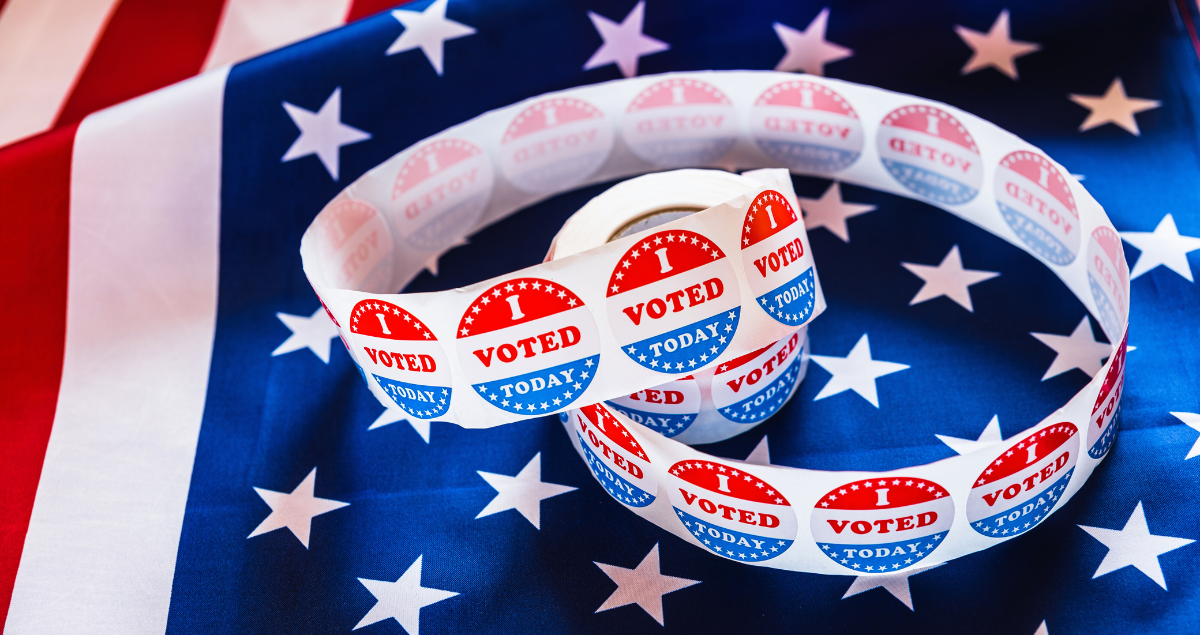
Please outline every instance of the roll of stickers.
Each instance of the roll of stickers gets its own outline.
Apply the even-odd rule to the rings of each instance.
[[[809,363],[806,326],[776,342],[724,363],[694,372],[684,377],[605,402],[608,406],[635,422],[668,437],[690,445],[716,442],[733,437],[765,421],[787,403],[804,377]],[[771,177],[767,174],[736,175],[725,171],[692,169],[649,174],[620,183],[596,197],[569,218],[555,238],[546,259],[551,260],[579,253],[621,237],[642,233],[728,200],[763,185],[754,176]],[[769,269],[773,255],[775,267],[782,267],[783,258],[792,258],[785,245],[782,252],[755,259],[762,266]]]
[[[325,206],[301,241],[304,269],[374,395],[416,417],[483,428],[556,412],[597,479],[616,501],[644,519],[717,556],[759,566],[827,574],[880,574],[944,562],[997,544],[1037,526],[1079,490],[1108,451],[1118,426],[1129,313],[1129,274],[1117,233],[1103,210],[1075,179],[1038,149],[982,119],[933,101],[829,79],[770,72],[735,71],[667,74],[568,89],[492,111],[420,142],[367,173]],[[748,169],[776,168],[843,181],[927,202],[1001,237],[1045,264],[1099,321],[1114,349],[1099,373],[1063,406],[1015,439],[939,462],[884,472],[834,472],[745,464],[704,453],[640,424],[608,404],[711,370],[714,405],[723,367],[752,369],[792,336],[824,310],[824,299],[787,171],[756,172],[758,183],[718,204],[597,246],[613,234],[555,242],[550,261],[447,293],[396,294],[435,257],[473,232],[545,197],[584,185],[684,166]]]

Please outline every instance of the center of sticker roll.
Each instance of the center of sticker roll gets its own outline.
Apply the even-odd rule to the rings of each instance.
[[[457,333],[459,357],[463,370],[476,392],[491,405],[512,413],[526,415],[544,414],[563,409],[578,399],[594,379],[600,360],[600,340],[594,321],[584,304],[574,293],[562,285],[545,279],[528,277],[511,279],[496,285],[479,295],[462,316]]]
[[[427,326],[405,309],[381,300],[363,300],[354,306],[351,313],[350,329],[356,347],[356,357],[363,362],[363,371],[371,374],[386,394],[400,407],[409,414],[420,419],[431,419],[444,415],[448,410],[451,400],[453,380],[441,346]]]
[[[945,488],[929,480],[902,476],[892,476],[850,482],[827,493],[815,506],[811,519],[811,529],[816,544],[828,558],[850,570],[877,573],[903,570],[916,565],[940,545],[953,522],[954,504]]]
[[[812,315],[815,301],[815,273],[811,257],[806,257],[803,224],[785,197],[777,191],[767,190],[758,195],[747,210],[743,224],[741,249],[743,266],[749,284],[761,308],[777,321],[790,326],[797,326],[803,323]]]
[[[797,520],[793,507],[775,487],[738,467],[730,466],[712,461],[679,461],[669,470],[670,480],[669,498],[680,520],[697,541],[714,553],[739,562],[766,561],[781,555],[793,544],[797,530]]]
[[[686,229],[648,233],[623,255],[611,274],[607,291],[607,308],[610,327],[623,352],[631,359],[647,369],[665,373],[686,373],[703,367],[718,357],[731,343],[739,322],[741,308],[736,277],[728,258],[716,244],[701,234]]]
[[[645,507],[654,502],[657,492],[657,481],[649,459],[644,450],[633,436],[610,412],[600,405],[591,405],[570,413],[574,416],[574,428],[580,442],[586,462],[596,478],[608,493],[621,503],[633,507]]]

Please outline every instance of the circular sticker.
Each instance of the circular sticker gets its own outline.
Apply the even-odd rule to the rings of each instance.
[[[575,430],[583,449],[584,457],[594,475],[606,491],[618,501],[632,507],[646,507],[656,499],[657,487],[656,478],[649,459],[641,446],[625,427],[603,407],[598,405],[590,405],[570,413],[574,415]]]
[[[511,279],[495,285],[480,295],[464,313],[457,331],[459,358],[465,375],[479,395],[495,407],[517,414],[550,413],[566,407],[580,397],[593,380],[599,363],[600,341],[594,321],[583,302],[566,287],[544,279],[528,277]]]
[[[422,419],[431,419],[444,415],[450,406],[453,379],[441,346],[426,325],[404,309],[390,303],[378,300],[363,300],[354,306],[351,313],[350,328],[355,344],[367,357],[356,355],[383,390],[397,405],[412,416]]]
[[[494,183],[493,168],[489,159],[480,148],[470,142],[458,139],[439,139],[418,147],[399,170],[392,191],[392,208],[395,225],[406,241],[423,250],[436,250],[456,242],[482,215],[490,200]]]
[[[832,490],[820,499],[811,517],[811,529],[817,545],[827,557],[849,569],[868,572],[890,572],[909,568],[928,556],[937,547],[952,525],[955,505],[945,488],[928,480],[908,477],[890,477],[855,481]]]
[[[716,408],[725,418],[738,423],[757,423],[771,416],[786,403],[797,383],[801,365],[799,360],[802,343],[798,332],[773,344],[719,365],[712,383],[712,399]]]
[[[1099,314],[1098,318],[1110,342],[1123,332],[1122,316],[1128,307],[1125,289],[1128,283],[1123,250],[1120,237],[1109,227],[1099,227],[1093,231],[1088,244],[1087,259],[1089,286]]]
[[[699,413],[702,399],[699,386],[692,375],[687,376],[653,388],[639,391],[630,395],[606,401],[609,406],[621,414],[638,423],[667,437],[674,437],[690,427]]]
[[[547,193],[563,191],[581,183],[597,171],[609,157],[613,143],[612,128],[602,112],[587,102],[568,97],[558,97],[537,102],[518,114],[506,130],[501,142],[500,165],[504,175],[516,188],[529,193]]]
[[[647,234],[623,255],[611,275],[607,292],[607,311],[612,332],[625,353],[642,367],[665,373],[684,373],[701,368],[721,354],[732,340],[740,319],[740,301],[735,273],[726,256],[718,246],[701,234],[685,230],[673,230]]]
[[[1127,346],[1127,332],[1115,351],[1093,409],[1091,422],[1088,426],[1088,453],[1092,458],[1099,459],[1107,453],[1113,442],[1119,423]]]
[[[670,168],[710,164],[726,154],[734,145],[739,134],[739,121],[736,109],[724,93],[710,84],[695,79],[677,78],[654,83],[635,97],[627,110],[622,124],[623,136],[626,144],[635,155],[659,167]]]
[[[864,137],[862,124],[856,112],[838,93],[820,84],[803,80],[797,80],[776,84],[760,95],[751,111],[751,131],[759,148],[771,158],[794,171],[801,172],[831,173],[842,170],[856,161],[862,152]]]
[[[775,320],[790,326],[797,326],[805,322],[813,313],[815,298],[815,275],[811,257],[807,257],[803,238],[805,230],[803,223],[783,195],[773,190],[766,190],[758,195],[747,210],[743,223],[742,244],[742,263],[750,287],[761,307]]]
[[[381,289],[386,287],[391,279],[393,267],[393,242],[385,222],[380,213],[370,204],[360,200],[346,198],[333,204],[316,218],[314,224],[317,248],[323,262],[328,263],[327,274],[330,278],[328,282],[334,287],[362,289]]]
[[[943,110],[931,106],[915,105],[902,107],[891,112],[883,120],[877,135],[877,148],[884,166],[901,185],[919,195],[939,203],[958,204],[968,201],[976,196],[982,183],[983,175],[980,153],[973,138],[959,121]]]
[[[995,194],[1000,214],[1021,240],[1037,254],[1053,264],[1068,265],[1078,254],[1081,242],[1078,211],[1067,181],[1059,170],[1044,157],[1031,152],[1018,151],[1009,154],[1000,161],[995,178]]]
[[[1048,516],[1065,491],[1078,459],[1079,437],[1076,426],[1068,422],[1062,422],[1030,435],[1013,445],[990,464],[976,480],[967,503],[968,522],[980,534],[991,537],[1007,537],[1022,534],[1035,526]]]
[[[729,559],[744,562],[769,560],[785,552],[794,543],[797,527],[795,512],[784,496],[768,483],[741,469],[710,461],[686,461],[676,463],[669,471],[671,483],[669,497],[678,516],[688,530],[706,548]]]

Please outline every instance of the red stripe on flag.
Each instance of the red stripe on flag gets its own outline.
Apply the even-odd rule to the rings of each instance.
[[[60,113],[56,126],[80,121],[90,113],[169,85],[195,75],[201,70],[214,38],[225,0],[190,0],[186,2],[163,2],[159,0],[123,0],[116,9],[75,87]]]
[[[346,22],[349,23],[370,16],[388,9],[395,8],[409,3],[415,0],[353,0],[350,9],[346,18]]]
[[[11,335],[0,340],[0,401],[5,411],[0,420],[0,513],[0,602],[7,614],[56,409],[62,370],[66,323],[71,158],[76,127],[71,125],[0,150],[0,196],[4,229],[0,234],[0,295],[0,331]]]

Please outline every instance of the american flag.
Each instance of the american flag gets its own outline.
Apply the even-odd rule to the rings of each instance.
[[[0,390],[0,589],[10,633],[651,632],[1194,632],[1200,614],[1198,493],[1200,442],[1199,214],[1200,53],[1194,1],[757,3],[596,0],[563,2],[424,0],[386,11],[368,2],[197,1],[189,3],[7,0],[0,15],[0,123],[4,141],[50,130],[0,150],[2,360]],[[590,474],[555,416],[480,431],[400,418],[369,394],[301,270],[299,240],[317,212],[353,179],[420,139],[493,108],[560,88],[667,71],[741,68],[817,73],[941,100],[984,117],[1036,144],[1082,179],[1119,229],[1134,280],[1120,438],[1084,489],[1029,535],[945,564],[876,577],[820,576],[744,566],[697,549],[622,509]],[[702,449],[721,458],[826,470],[883,470],[927,463],[1015,437],[1063,404],[1096,373],[1111,350],[1097,320],[1035,259],[991,234],[923,203],[829,180],[793,178],[830,308],[810,328],[813,364],[789,405],[753,431]],[[538,263],[564,220],[607,184],[557,196],[482,230],[435,262],[406,291],[452,289]],[[228,67],[227,63],[327,29],[322,35]],[[210,67],[193,79],[97,110]]]

